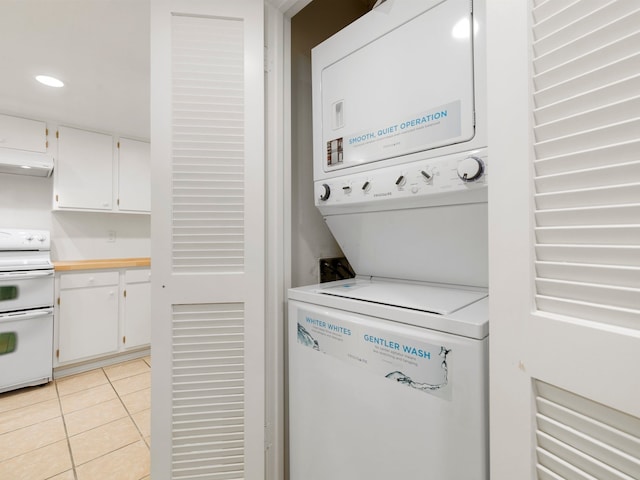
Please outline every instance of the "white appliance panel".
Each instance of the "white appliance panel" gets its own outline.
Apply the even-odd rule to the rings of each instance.
[[[54,269],[48,270],[0,272],[0,311],[5,312],[53,306],[54,298]]]
[[[332,295],[386,305],[401,307],[409,309],[446,315],[450,314],[486,297],[486,292],[482,292],[428,285],[418,284],[383,282],[370,282],[366,283],[353,280],[330,286],[318,289],[320,294],[327,295]]]
[[[487,203],[359,213],[326,216],[326,221],[357,275],[363,275],[449,284],[488,287],[488,212]]]
[[[440,2],[421,1],[390,2],[388,6],[375,9],[313,50],[315,137],[314,152],[317,172],[325,173],[469,141],[475,136],[474,63],[471,3],[467,0],[448,0]],[[373,31],[368,39],[360,32],[368,27]]]
[[[488,336],[488,303],[487,288],[445,288],[451,293],[456,292],[450,300],[455,300],[460,305],[466,301],[473,301],[466,306],[448,314],[431,313],[433,309],[429,307],[431,302],[429,298],[415,299],[417,292],[428,292],[414,287],[431,287],[442,288],[442,285],[430,285],[419,282],[413,282],[357,276],[356,278],[294,288],[289,290],[289,299],[305,303],[317,304],[334,309],[354,312],[366,316],[384,319],[400,324],[411,325],[431,330],[477,339],[482,339]],[[371,292],[388,291],[384,296],[385,302],[360,300],[352,297],[346,292],[342,295],[326,295],[326,291],[337,290],[344,284],[354,285],[359,289]],[[408,308],[402,303],[411,302],[425,308]],[[406,287],[409,292],[403,292]]]
[[[321,306],[290,301],[289,326],[290,456],[291,480],[328,480],[430,478],[480,480],[488,480],[488,392],[487,387],[488,339],[476,340],[388,322]],[[396,343],[403,349],[406,344],[446,348],[447,384],[425,389],[417,382],[408,381],[397,370],[397,362],[405,356],[391,357]],[[297,323],[307,320],[338,324],[355,334],[348,336],[334,334],[330,337],[319,334],[319,351],[298,340]],[[430,359],[417,359],[413,372],[419,372],[425,362],[435,362],[438,367],[444,357],[433,351]],[[324,352],[322,343],[327,344],[327,338],[334,343],[334,350]],[[388,357],[390,378],[386,376],[384,362]],[[374,344],[370,338],[382,339],[383,343]]]
[[[0,314],[0,357],[0,392],[12,390],[23,387],[41,384],[50,381],[52,377],[53,312],[53,308],[20,312]]]
[[[419,158],[407,164],[378,168],[361,173],[343,175],[315,182],[316,205],[323,215],[383,210],[392,210],[431,206],[487,202],[489,167],[487,149],[479,149],[435,158]],[[473,180],[463,180],[464,175],[469,175],[470,171],[476,174]],[[469,169],[465,167],[470,163],[477,168]]]

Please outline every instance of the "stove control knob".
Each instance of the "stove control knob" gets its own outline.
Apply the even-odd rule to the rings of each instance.
[[[46,238],[44,235],[39,235],[35,237],[37,241],[42,242],[43,242],[47,239]]]
[[[480,158],[474,157],[468,157],[459,162],[457,168],[457,173],[460,179],[465,182],[470,182],[474,181],[478,179],[483,175],[484,171],[484,162]]]
[[[27,233],[25,237],[26,240],[30,242],[31,241],[34,239],[33,235],[29,233]]]
[[[321,188],[320,186],[320,190],[319,199],[322,201],[326,201],[329,199],[331,192],[330,186],[327,184],[322,184]]]

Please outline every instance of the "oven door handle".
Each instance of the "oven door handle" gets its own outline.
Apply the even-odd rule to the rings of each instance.
[[[17,321],[36,318],[46,316],[53,315],[53,308],[46,308],[44,309],[33,310],[27,311],[15,312],[0,314],[0,323],[8,321]]]
[[[44,271],[38,271],[16,272],[6,272],[0,273],[0,281],[13,280],[19,280],[41,278],[55,275],[53,270],[46,270]]]

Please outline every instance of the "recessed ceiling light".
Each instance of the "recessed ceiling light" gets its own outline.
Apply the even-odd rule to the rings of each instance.
[[[43,75],[39,75],[35,77],[37,81],[45,85],[53,87],[59,88],[64,86],[64,83],[60,80],[56,78],[49,76]]]

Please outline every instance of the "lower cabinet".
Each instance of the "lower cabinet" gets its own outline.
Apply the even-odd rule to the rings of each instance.
[[[143,270],[129,270],[124,273],[124,279],[125,289],[123,295],[123,330],[122,345],[124,349],[132,349],[150,344],[150,332],[151,328],[150,321],[150,299],[151,293],[150,272],[147,268]]]
[[[75,361],[94,356],[115,353],[118,349],[118,306],[119,276],[118,272],[100,272],[98,273],[81,273],[60,275],[60,289],[58,307],[58,346],[56,354],[60,363]]]
[[[148,346],[150,342],[150,269],[115,269],[84,272],[67,272],[57,275],[57,300],[55,319],[56,330],[54,366],[69,364],[89,360],[94,360],[136,348]]]

